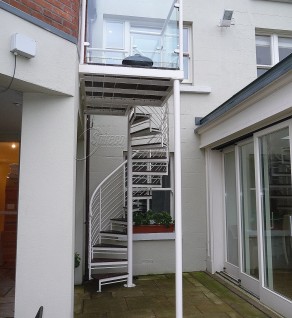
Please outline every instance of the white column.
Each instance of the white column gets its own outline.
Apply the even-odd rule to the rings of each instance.
[[[75,184],[77,120],[77,105],[79,98],[26,93],[23,100],[22,133],[20,163],[18,225],[15,304],[15,318],[30,318],[35,316],[40,306],[44,306],[44,316],[50,318],[57,317],[68,318],[73,317],[74,293],[74,236]]]
[[[174,190],[175,196],[175,228],[176,236],[175,240],[176,254],[176,318],[183,318],[183,299],[182,276],[182,227],[181,204],[181,149],[180,126],[180,80],[174,80],[174,151],[175,149],[174,158],[174,162],[175,184]]]
[[[127,283],[124,287],[136,287],[133,283],[133,212],[132,205],[133,207],[132,190],[132,150],[131,146],[130,123],[130,116],[129,114],[128,127],[128,133],[127,156],[127,192],[127,221],[128,255],[128,278]]]

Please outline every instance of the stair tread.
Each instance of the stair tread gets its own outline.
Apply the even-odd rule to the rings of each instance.
[[[127,218],[112,218],[111,221],[118,221],[123,222],[127,222]]]
[[[119,273],[109,273],[93,274],[91,275],[93,279],[97,279],[98,280],[107,278],[116,277],[128,275],[128,273],[126,272],[123,272]]]
[[[133,114],[131,117],[130,121],[132,122],[132,125],[137,125],[135,124],[141,123],[148,120],[150,118],[150,114]]]
[[[113,248],[127,248],[127,246],[123,245],[114,244],[110,244],[100,243],[102,244],[97,244],[93,245],[94,248],[97,247]]]
[[[116,234],[123,235],[127,235],[127,233],[123,231],[109,230],[105,230],[107,231],[100,231],[100,233],[107,234]]]
[[[148,136],[152,135],[150,136],[156,135],[162,132],[159,129],[153,128],[152,129],[148,128],[143,128],[145,129],[138,130],[129,134],[133,137],[144,137],[150,135]]]
[[[144,148],[144,150],[146,146],[148,150],[149,149],[159,147],[162,149],[166,149],[166,146],[161,145],[161,143],[145,143],[147,144],[142,144],[132,145],[133,150],[134,149],[137,148],[135,149]]]
[[[114,262],[112,263],[119,262],[126,262],[127,260],[128,259],[123,259],[107,258],[93,258],[91,261],[91,263],[101,263]]]

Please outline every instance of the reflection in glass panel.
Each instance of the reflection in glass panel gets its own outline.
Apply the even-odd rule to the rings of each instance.
[[[279,37],[279,58],[280,62],[282,60],[292,53],[292,38],[287,38]]]
[[[237,215],[236,192],[236,184],[235,161],[235,151],[224,154],[224,164],[225,186],[225,196],[226,230],[226,236],[227,258],[227,262],[228,262],[238,267],[238,224]]]
[[[257,71],[257,77],[261,76],[262,75],[268,71],[268,69],[260,68],[258,68]]]
[[[271,49],[270,36],[256,36],[256,54],[257,64],[262,65],[270,65],[272,64],[271,57]]]
[[[289,130],[290,129],[286,128],[266,135],[260,138],[261,190],[262,195],[263,217],[264,264],[265,271],[264,276],[265,280],[264,282],[266,287],[288,298],[292,299],[292,283],[292,207],[291,174]]]
[[[141,6],[132,1],[108,0],[87,0],[86,42],[89,44],[86,47],[86,63],[90,63],[122,65],[121,52],[126,58],[135,54],[140,54],[152,59],[155,67],[160,68],[178,69],[178,54],[174,52],[178,47],[179,39],[178,8],[173,5],[173,0],[166,0],[159,2],[154,0],[142,1]]]
[[[124,49],[124,23],[120,22],[107,21],[106,24],[106,38],[105,36],[106,44],[106,48]]]
[[[257,228],[256,202],[255,179],[254,150],[253,142],[239,147],[240,155],[240,169],[241,191],[241,207],[242,229],[242,246],[243,272],[256,278],[259,279],[258,260],[258,251]]]

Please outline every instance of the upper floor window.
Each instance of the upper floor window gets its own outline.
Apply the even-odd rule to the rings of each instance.
[[[257,75],[259,76],[265,73],[266,71],[292,53],[292,37],[280,36],[276,34],[269,35],[256,35],[256,48],[257,70]]]
[[[183,28],[183,60],[184,78],[184,83],[191,82],[191,26],[185,25]]]

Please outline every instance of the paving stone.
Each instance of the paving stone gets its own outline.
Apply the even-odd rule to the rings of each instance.
[[[74,318],[164,318],[175,318],[175,276],[171,274],[163,275],[148,275],[139,277],[135,280],[136,288],[125,288],[122,284],[110,285],[104,286],[102,293],[96,293],[96,283],[92,282],[84,287],[84,293],[82,293],[82,288],[77,290],[77,301],[82,300],[84,305],[81,313],[75,314]],[[267,316],[235,294],[205,273],[201,272],[183,273],[183,294],[184,318],[257,318],[267,318]]]
[[[151,309],[147,309],[143,310],[132,310],[121,312],[115,312],[113,311],[109,313],[107,317],[114,318],[156,318],[155,314],[154,313]]]

